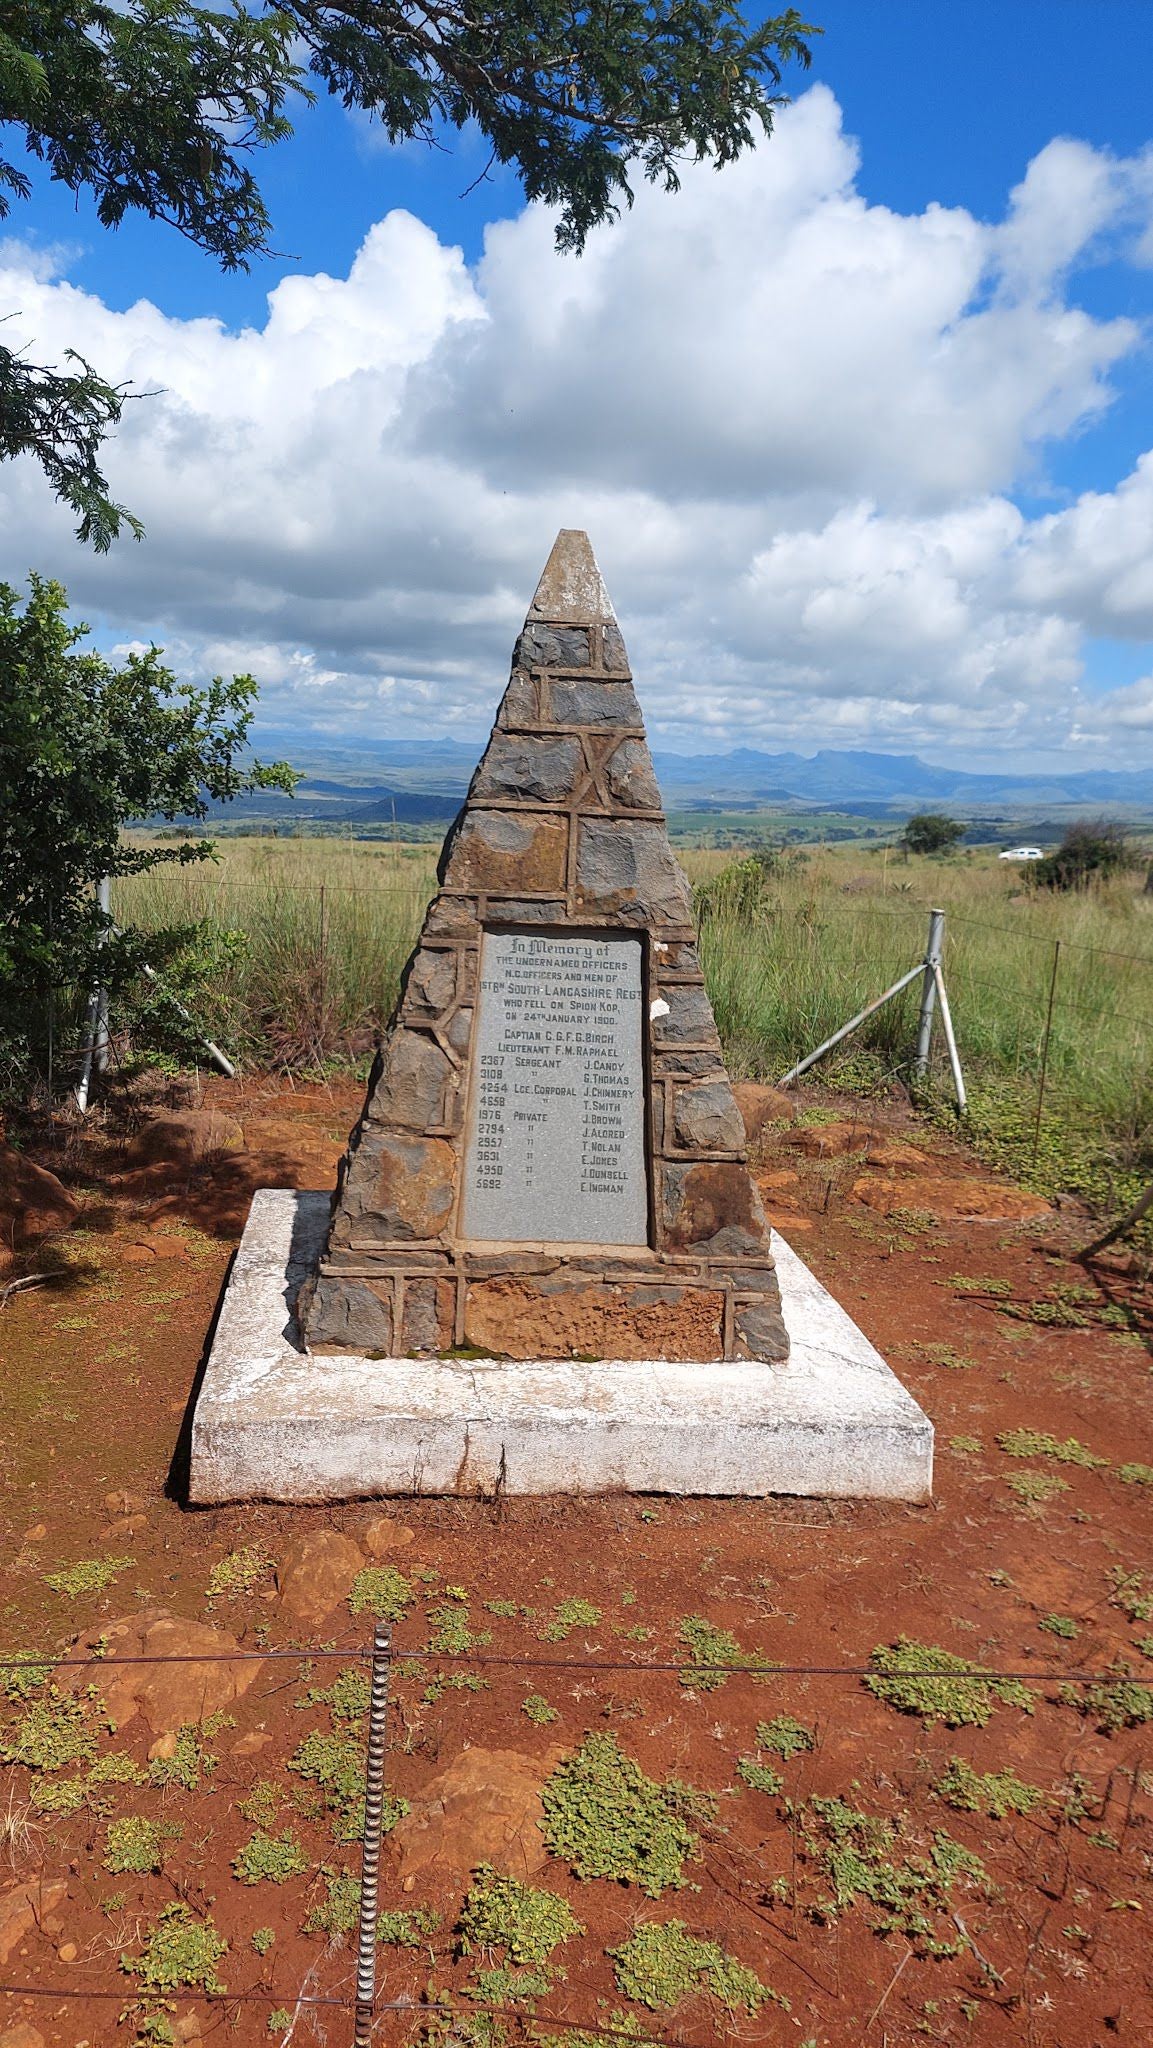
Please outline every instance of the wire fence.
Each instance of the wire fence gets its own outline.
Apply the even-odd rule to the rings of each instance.
[[[507,1654],[486,1649],[441,1650],[418,1643],[401,1658],[387,1630],[378,1626],[374,1641],[168,1654],[132,1653],[65,1655],[31,1651],[0,1657],[0,1676],[41,1680],[71,1671],[113,1678],[126,1667],[293,1663],[306,1675],[317,1663],[363,1664],[374,1671],[364,1732],[366,1804],[359,1897],[359,1939],[356,1982],[345,1989],[314,1989],[315,1965],[294,1985],[263,1978],[259,1984],[229,1990],[194,1982],[171,1986],[183,2003],[236,2012],[245,2007],[278,2005],[289,2024],[281,2039],[288,2042],[303,2013],[331,2011],[350,2014],[352,2048],[366,2048],[385,2018],[404,2019],[407,2033],[440,2019],[450,2022],[444,2041],[475,2041],[476,2035],[451,2032],[452,1998],[424,2006],[412,1996],[390,1997],[377,1992],[374,1976],[378,1951],[376,1869],[381,1840],[381,1809],[371,1798],[373,1748],[385,1756],[390,1677],[418,1658],[421,1669],[468,1668],[578,1675],[583,1681],[624,1673],[635,1679],[675,1677],[681,1686],[745,1678],[761,1684],[782,1680],[875,1681],[881,1668],[876,1661],[818,1665],[732,1657],[719,1660],[559,1655],[546,1649]],[[652,2024],[596,2010],[577,2017],[485,1997],[469,1987],[466,2011],[489,2018],[526,2043],[559,2037],[631,2042],[634,2048],[686,2048],[686,2035]],[[901,1681],[947,1681],[954,1685],[1019,1685],[1042,1697],[1054,1685],[1122,1689],[1129,1681],[1107,1672],[1070,1666],[1006,1668],[958,1660],[901,1665]],[[18,2001],[57,2001],[60,2011],[78,2003],[120,2004],[120,2020],[133,2017],[132,1997],[125,1985],[32,1982],[8,1972],[0,1983],[0,1995]],[[953,1915],[974,1957],[989,1980],[1003,1981],[981,1952],[959,1915]],[[1103,1792],[1107,1801],[1118,1766],[1113,1765]],[[1142,1761],[1139,1755],[1130,1773],[1136,1785]],[[252,1694],[255,1703],[274,1695]],[[508,2041],[508,2031],[490,2037]]]

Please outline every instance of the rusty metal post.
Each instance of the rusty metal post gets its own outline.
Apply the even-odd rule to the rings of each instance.
[[[929,932],[925,960],[917,1044],[913,1070],[917,1079],[924,1080],[928,1070],[935,1003],[938,991],[943,944],[945,911],[934,907],[930,912]]]
[[[375,1999],[379,1870],[392,1630],[385,1624],[376,1625],[372,1654],[359,1924],[354,2039],[354,2048],[370,2048]]]
[[[1053,959],[1048,998],[1034,1126],[1032,1154],[1032,1168],[1036,1167],[1040,1143],[1041,1125],[1047,1078],[1055,996],[1061,953],[1061,940],[1054,940]]]

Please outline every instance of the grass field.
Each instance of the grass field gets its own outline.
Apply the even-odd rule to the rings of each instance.
[[[946,973],[970,1098],[969,1131],[978,1149],[1042,1191],[1077,1191],[1107,1210],[1131,1201],[1153,1169],[1153,897],[1143,894],[1139,874],[1076,897],[1031,892],[985,848],[945,860],[905,860],[858,844],[820,847],[787,858],[777,874],[734,868],[732,853],[688,851],[683,858],[702,905],[702,954],[719,1026],[733,1073],[774,1080],[921,956],[931,903],[947,911]],[[203,922],[201,938],[176,954],[169,972],[202,1026],[231,1052],[255,1063],[309,1069],[364,1054],[373,1030],[387,1019],[435,877],[434,848],[327,839],[231,838],[210,865],[165,868],[121,885],[114,909],[150,931]],[[853,1092],[871,1092],[906,1073],[916,1027],[916,984],[820,1065],[820,1077]],[[947,1070],[938,1044],[927,1108],[948,1115]]]

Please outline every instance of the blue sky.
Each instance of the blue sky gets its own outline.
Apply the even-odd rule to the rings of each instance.
[[[1138,537],[1153,502],[1153,471],[1133,473],[1153,441],[1153,11],[1140,0],[1022,0],[1015,5],[828,0],[810,74],[787,80],[798,101],[752,167],[690,179],[679,201],[643,194],[630,221],[597,235],[581,268],[556,258],[508,172],[467,191],[487,153],[468,135],[449,152],[390,147],[331,101],[301,114],[297,138],[265,156],[261,177],[283,258],[231,279],[168,229],[135,219],[110,236],[66,193],[42,182],[8,227],[23,242],[0,279],[4,303],[28,329],[166,395],[140,404],[109,461],[116,489],[146,517],[149,540],[96,564],[23,464],[0,473],[5,574],[35,565],[63,577],[107,645],[159,637],[183,667],[254,666],[272,720],[345,741],[359,731],[483,736],[516,620],[558,523],[588,524],[622,616],[653,734],[663,745],[877,745],[965,765],[1153,762],[1153,599]],[[540,294],[576,305],[570,336],[540,329]],[[769,369],[798,388],[795,420],[770,389]],[[826,354],[831,407],[807,372],[814,348]],[[717,327],[701,324],[697,280],[711,277]],[[735,391],[750,425],[747,449],[728,409]],[[614,398],[598,434],[597,373]],[[642,358],[655,346],[662,357],[649,393]],[[269,319],[268,294],[285,279],[279,318]],[[681,361],[667,336],[685,311]],[[875,348],[857,340],[876,312]]]

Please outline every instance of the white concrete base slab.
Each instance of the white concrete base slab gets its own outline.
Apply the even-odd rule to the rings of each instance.
[[[330,1213],[328,1194],[257,1191],[226,1291],[193,1422],[189,1497],[201,1504],[257,1498],[288,1502],[329,1501],[390,1495],[644,1493],[757,1496],[773,1493],[925,1501],[932,1491],[933,1426],[864,1335],[779,1236],[772,1238],[792,1355],[784,1367],[743,1363],[448,1361],[308,1355],[292,1314],[297,1290],[319,1255]]]

